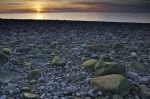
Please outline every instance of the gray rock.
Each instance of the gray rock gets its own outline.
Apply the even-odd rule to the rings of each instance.
[[[70,87],[66,87],[66,91],[69,93],[74,93],[79,89],[75,86],[68,86]]]
[[[95,89],[92,89],[88,91],[87,94],[92,97],[95,97],[96,96],[95,92],[96,93]]]
[[[7,96],[6,95],[2,95],[0,98],[1,99],[7,99]]]
[[[58,96],[54,96],[53,99],[59,99],[59,97]]]
[[[19,88],[15,88],[17,89],[14,89],[14,93],[17,94],[21,92]]]
[[[22,77],[21,76],[19,73],[15,72],[0,72],[0,81],[4,82],[8,82],[12,80],[14,80]]]
[[[150,84],[150,76],[145,76],[140,79],[139,80],[140,83],[142,84],[146,84],[146,85]]]
[[[14,90],[17,86],[18,88],[18,84],[13,84],[9,83],[4,89],[8,91],[9,90]]]
[[[30,84],[36,84],[37,82],[37,80],[32,80],[31,79]]]
[[[45,99],[46,94],[42,94],[40,97],[40,99]]]
[[[9,95],[13,96],[14,94],[13,90],[9,90],[8,93],[9,91]]]
[[[137,80],[139,76],[137,73],[130,71],[127,72],[127,77],[128,77],[133,80]]]
[[[135,52],[131,52],[131,57],[133,58],[137,58],[137,53]]]
[[[102,96],[104,94],[100,91],[97,92],[98,96]]]

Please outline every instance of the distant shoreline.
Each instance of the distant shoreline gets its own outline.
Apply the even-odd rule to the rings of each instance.
[[[94,23],[120,23],[124,24],[122,23],[127,24],[150,24],[150,23],[146,23],[134,22],[118,22],[104,21],[92,21],[78,20],[55,20],[47,19],[41,20],[43,19],[39,20],[41,19],[6,19],[0,18],[0,21],[29,21],[36,22],[40,21],[47,22],[45,21],[50,22],[50,21],[53,22],[81,22]]]

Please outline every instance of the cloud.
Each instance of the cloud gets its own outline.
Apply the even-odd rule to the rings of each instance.
[[[39,5],[43,8],[43,12],[146,12],[150,13],[150,0],[4,0],[2,1],[0,0],[0,12],[35,12],[34,7],[37,4],[41,4]]]

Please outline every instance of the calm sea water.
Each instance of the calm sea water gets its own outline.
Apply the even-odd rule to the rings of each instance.
[[[6,14],[0,14],[0,18],[9,19],[35,19],[48,20],[46,19],[55,20],[74,20],[91,21],[101,21],[118,22],[135,22],[146,23],[150,23],[150,13],[17,13],[13,14],[7,13],[8,14],[4,13]]]

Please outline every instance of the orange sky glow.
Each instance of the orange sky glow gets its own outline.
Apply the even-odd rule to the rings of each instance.
[[[110,0],[0,0],[0,13],[4,13],[11,12],[13,13],[22,12],[20,13],[25,12],[61,12],[104,12],[123,11],[127,12],[128,11],[133,11],[146,12],[150,12],[149,10],[150,6],[150,1],[146,0]]]

